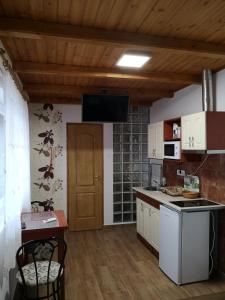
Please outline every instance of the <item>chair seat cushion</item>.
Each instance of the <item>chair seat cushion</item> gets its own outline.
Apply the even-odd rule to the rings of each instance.
[[[35,266],[33,262],[22,267],[22,269],[26,285],[31,286],[36,286],[36,275]],[[38,283],[40,285],[47,284],[48,274],[49,261],[37,261],[36,264],[37,265]],[[49,274],[49,278],[48,282],[50,283],[54,282],[57,278],[60,266],[61,265],[57,262],[53,261],[51,263]],[[16,277],[19,283],[23,284],[21,276],[19,271],[18,270]],[[61,274],[62,276],[63,271],[62,269]]]

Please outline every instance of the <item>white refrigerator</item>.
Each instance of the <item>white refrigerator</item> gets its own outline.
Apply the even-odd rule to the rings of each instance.
[[[209,278],[209,239],[210,219],[210,215],[209,211],[193,212],[180,212],[161,205],[160,208],[160,243],[159,266],[164,273],[173,281],[178,285],[188,283],[206,280]]]

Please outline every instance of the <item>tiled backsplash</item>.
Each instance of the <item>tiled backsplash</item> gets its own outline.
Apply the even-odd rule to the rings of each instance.
[[[203,167],[199,171],[196,175],[200,177],[200,186],[201,196],[221,203],[225,204],[225,155],[209,155],[207,160]],[[176,173],[177,169],[184,169],[187,174],[191,174],[201,163],[201,161],[188,162],[178,163],[174,161],[168,161],[164,160],[164,175],[167,180],[167,185],[183,185],[183,177],[177,176]],[[218,240],[219,246],[219,269],[225,273],[225,215],[225,210],[219,212],[219,236]]]
[[[129,110],[128,121],[127,123],[118,123],[113,125],[113,151],[114,155],[113,160],[114,173],[113,196],[114,207],[113,214],[113,219],[114,223],[127,222],[131,222],[136,221],[136,200],[132,188],[138,186],[148,185],[148,169],[147,146],[147,128],[149,121],[149,111],[148,107],[141,106],[137,107],[130,106]]]

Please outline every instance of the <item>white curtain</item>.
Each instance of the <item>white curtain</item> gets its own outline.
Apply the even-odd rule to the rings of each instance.
[[[9,276],[9,271],[16,266],[15,257],[16,251],[21,244],[21,231],[20,216],[22,211],[30,211],[30,163],[29,140],[29,130],[28,109],[27,104],[23,99],[9,73],[4,70],[3,69],[1,82],[3,91],[4,107],[5,139],[1,144],[5,143],[4,167],[5,181],[4,196],[2,200],[0,199],[2,205],[4,209],[0,211],[0,299],[4,300],[7,294],[9,298],[11,297],[10,293]]]

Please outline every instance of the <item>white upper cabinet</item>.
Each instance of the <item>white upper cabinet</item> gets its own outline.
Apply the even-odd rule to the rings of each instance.
[[[160,123],[156,123],[155,130],[156,133],[155,138],[155,146],[156,158],[161,159],[163,159],[164,155],[164,134],[163,136],[164,128],[164,122],[158,122]]]
[[[191,139],[190,141],[191,135],[191,118],[189,116],[185,116],[181,118],[181,133],[182,137],[181,142],[181,148],[184,149],[190,149],[191,145]]]
[[[181,117],[182,146],[182,150],[206,150],[207,146],[206,141],[206,112],[200,112],[198,113],[197,113]]]
[[[156,135],[155,126],[153,123],[152,125],[148,125],[148,157],[150,158],[155,156],[155,142],[156,140],[155,133]]]
[[[150,124],[148,127],[148,157],[150,158],[163,159],[163,131],[164,129],[163,122],[157,122],[159,123]]]

